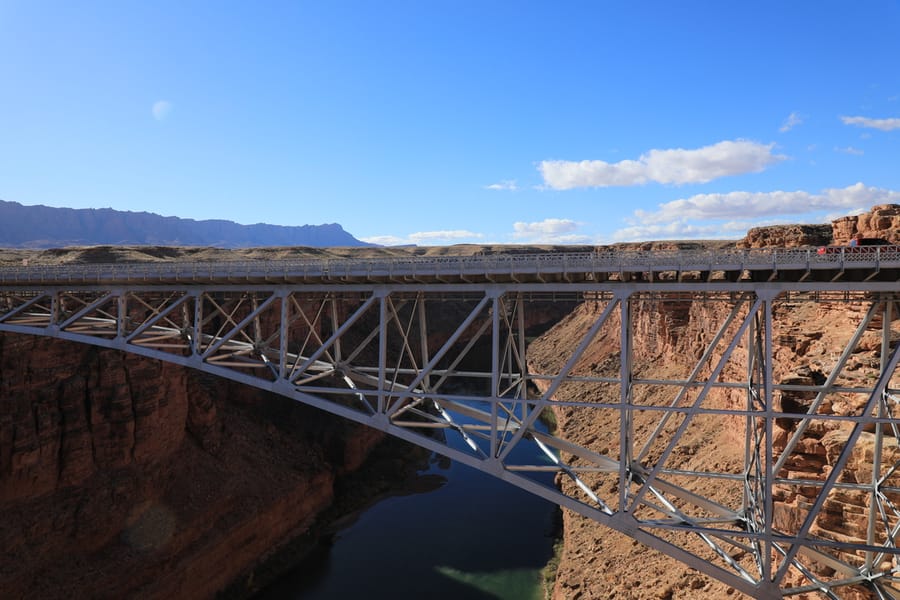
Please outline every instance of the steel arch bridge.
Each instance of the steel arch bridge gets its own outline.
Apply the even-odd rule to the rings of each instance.
[[[900,463],[897,368],[900,350],[891,329],[900,293],[900,249],[890,247],[823,254],[808,250],[645,253],[627,252],[322,261],[112,264],[0,267],[0,331],[65,339],[133,353],[194,368],[282,395],[389,433],[490,474],[623,533],[753,597],[772,598],[816,591],[831,599],[861,588],[880,598],[900,598]],[[853,334],[838,347],[822,381],[776,383],[773,368],[783,315],[800,304],[844,301],[858,308]],[[702,353],[685,372],[654,379],[643,378],[634,355],[656,333],[635,328],[637,313],[653,315],[666,303],[718,305],[721,319],[707,328]],[[561,300],[590,305],[592,318],[582,337],[560,349],[560,362],[551,370],[538,369],[528,360],[528,326],[534,314]],[[694,428],[712,419],[733,430],[744,446],[741,466],[689,471],[673,460]],[[539,419],[547,407],[616,424],[618,438],[614,444],[580,443],[546,431]],[[840,441],[830,464],[814,477],[799,477],[792,465],[807,458],[806,439],[824,433]],[[880,361],[871,380],[848,377],[850,361],[866,331],[880,330]],[[835,535],[818,524],[851,497],[859,501],[864,537]],[[597,371],[587,358],[589,347],[602,337],[619,358],[612,371]],[[805,497],[785,519],[781,499]],[[521,459],[523,445],[534,446],[543,460]],[[854,408],[836,412],[832,406],[850,397]],[[571,484],[546,485],[547,471]],[[780,434],[783,450],[776,452],[772,441]]]

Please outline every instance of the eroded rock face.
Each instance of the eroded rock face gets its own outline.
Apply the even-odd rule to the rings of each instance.
[[[895,204],[875,205],[865,214],[843,217],[835,220],[829,225],[783,225],[753,228],[749,230],[745,238],[735,244],[740,248],[791,247],[833,245],[847,245],[853,236],[858,233],[867,238],[881,238],[895,244],[900,242],[900,205]]]
[[[815,246],[828,245],[832,243],[832,228],[827,225],[781,225],[755,228],[748,230],[746,237],[737,243],[737,247],[743,248],[788,247]]]
[[[865,237],[883,238],[893,243],[900,243],[900,205],[895,204],[875,205],[869,212],[856,216],[843,217],[832,222],[835,244],[845,245],[858,232]]]
[[[615,598],[644,599],[735,598],[741,594],[586,518],[564,510],[564,546],[553,594],[554,600]],[[822,384],[867,307],[848,303],[784,303],[776,306],[773,374],[777,382],[787,384]],[[633,362],[640,377],[648,379],[683,376],[703,353],[712,328],[725,319],[726,306],[712,302],[693,302],[677,298],[633,303],[635,342]],[[836,220],[831,226],[788,226],[752,229],[739,247],[792,247],[847,243],[856,232],[899,243],[900,205],[875,206],[868,214]],[[802,435],[780,476],[802,481],[824,481],[846,443],[848,428],[837,421],[814,421]],[[672,459],[688,470],[739,463],[744,443],[741,423],[732,428],[720,421],[687,434]],[[586,302],[529,347],[529,363],[536,371],[554,373],[597,318],[603,306]],[[829,498],[811,533],[830,539],[865,541],[870,509],[867,495],[850,490]],[[555,411],[564,437],[603,453],[615,454],[619,435],[617,424],[590,417],[593,413],[568,407]],[[845,369],[849,384],[869,385],[878,372],[883,322],[873,320],[849,358]],[[599,332],[577,368],[595,375],[617,377],[619,364],[616,315],[611,316],[609,325]],[[805,508],[817,499],[818,487],[793,485],[776,488],[775,522],[778,528],[796,529],[805,519]],[[865,431],[841,475],[842,481],[871,481],[874,433]],[[818,413],[840,415],[858,414],[864,398],[834,394],[819,405]],[[787,391],[775,396],[777,408],[790,412],[805,412],[815,399],[815,393]],[[787,417],[776,422],[772,447],[776,457],[784,450],[798,424]],[[738,409],[747,402],[743,393],[715,390],[709,397],[713,407]],[[747,351],[741,344],[725,368],[727,380],[741,380],[741,372],[746,373]],[[900,458],[897,441],[889,432],[883,447],[883,473]],[[581,399],[597,402],[604,391],[567,389]],[[841,592],[848,598],[868,598],[866,590],[850,588]],[[561,477],[557,484],[571,488],[574,483]],[[895,323],[891,339],[900,337]],[[638,436],[643,424],[636,422]]]
[[[556,600],[576,598],[697,598],[733,598],[741,594],[586,518],[564,510],[564,549],[554,593]],[[673,301],[671,307],[658,300],[632,303],[635,332],[633,362],[637,377],[648,379],[685,378],[702,354],[715,328],[723,322],[730,307],[726,303]],[[841,350],[862,318],[863,306],[839,303],[787,303],[776,306],[773,375],[777,382],[788,385],[822,385]],[[732,427],[724,416],[697,421],[685,433],[667,465],[692,470],[741,470],[744,443],[743,424],[736,419]],[[823,481],[828,477],[850,432],[847,424],[831,420],[815,421],[806,429],[780,475],[790,480]],[[554,373],[569,356],[572,346],[580,341],[603,309],[600,303],[585,303],[529,347],[529,364],[534,372]],[[618,422],[607,412],[562,406],[555,411],[564,437],[602,454],[616,455],[619,441]],[[865,541],[869,510],[867,495],[850,491],[829,498],[811,533],[828,539]],[[618,325],[615,313],[587,349],[573,374],[617,377],[619,368]],[[880,331],[866,331],[849,358],[842,384],[862,386],[872,381],[879,366]],[[776,487],[776,526],[791,529],[803,522],[806,508],[818,498],[816,485]],[[874,434],[866,431],[854,450],[840,480],[851,482],[871,481]],[[817,407],[818,414],[857,415],[866,399],[862,395],[832,394]],[[815,393],[788,390],[775,395],[776,408],[789,412],[806,412],[815,400]],[[567,388],[567,398],[587,402],[617,402],[617,389],[572,385]],[[707,407],[734,410],[747,406],[744,392],[719,389],[710,391]],[[746,376],[747,350],[741,341],[724,369],[726,381],[742,381]],[[772,445],[776,458],[781,454],[797,426],[795,419],[777,419]],[[896,438],[888,437],[883,449],[883,474],[900,458]],[[650,390],[635,388],[635,404],[654,403]],[[635,439],[642,440],[651,427],[635,415]],[[867,598],[863,590],[846,590],[847,598]],[[557,483],[573,492],[575,484],[562,476]],[[601,495],[615,494],[615,481],[601,490]],[[711,487],[697,491],[714,499],[717,489]]]
[[[124,353],[39,337],[2,334],[0,338],[0,545],[5,551],[0,565],[0,589],[4,597],[124,597],[159,598],[211,596],[294,537],[306,531],[316,515],[331,504],[336,476],[359,467],[382,433],[334,418],[281,398],[180,367]]]
[[[189,408],[187,379],[184,369],[115,352],[106,352],[74,343],[51,341],[34,337],[2,335],[0,339],[0,396],[3,400],[3,409],[0,413],[0,502],[40,496],[68,486],[81,484],[97,472],[143,465],[164,460],[184,441]],[[214,419],[214,408],[211,404],[202,408],[193,406],[194,421]]]

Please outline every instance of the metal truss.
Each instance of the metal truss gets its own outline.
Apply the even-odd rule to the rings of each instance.
[[[896,313],[893,284],[854,285],[725,283],[718,285],[627,283],[486,283],[420,283],[276,285],[262,283],[242,285],[159,284],[110,287],[71,285],[0,287],[0,331],[47,336],[116,349],[187,366],[282,395],[381,430],[457,460],[606,525],[756,598],[772,598],[816,591],[831,599],[864,589],[877,598],[899,598],[900,466],[896,370],[900,354],[890,327]],[[847,302],[862,309],[852,335],[835,348],[818,381],[786,381],[772,360],[786,335],[779,319],[795,307],[822,302]],[[562,299],[585,304],[581,337],[560,345],[558,360],[539,365],[528,356],[531,317]],[[717,309],[704,312],[708,321],[696,334],[703,351],[696,357],[645,363],[674,325],[665,321],[666,305],[694,311],[701,303]],[[694,465],[686,458],[703,449],[697,439],[711,428],[727,429],[745,448],[739,461]],[[548,431],[541,417],[551,407],[572,422],[613,423],[614,438],[571,437]],[[851,362],[866,332],[881,331],[879,362],[867,378]],[[854,519],[863,537],[824,523],[837,517]],[[827,462],[814,448],[834,439]],[[560,485],[547,484],[547,473],[556,474]],[[820,459],[819,469],[797,467]],[[649,315],[638,332],[636,316]],[[597,364],[599,345],[607,361]],[[666,365],[665,376],[650,368]]]

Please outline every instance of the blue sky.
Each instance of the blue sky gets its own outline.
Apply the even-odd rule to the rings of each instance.
[[[194,1],[90,1],[0,0],[0,199],[31,205],[147,211],[168,216],[290,225],[339,223],[355,237],[378,243],[604,243],[647,239],[741,238],[748,227],[777,223],[820,223],[900,198],[900,1],[713,2],[419,0],[256,2]]]

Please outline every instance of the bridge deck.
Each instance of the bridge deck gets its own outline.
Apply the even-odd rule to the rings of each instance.
[[[832,252],[819,254],[815,248],[708,251],[619,251],[584,253],[548,253],[429,257],[262,261],[186,262],[42,265],[0,267],[0,285],[69,284],[167,284],[180,282],[203,283],[292,283],[363,284],[392,283],[460,283],[645,282],[649,283],[722,282],[894,282],[900,280],[900,246],[856,248],[834,248]]]

